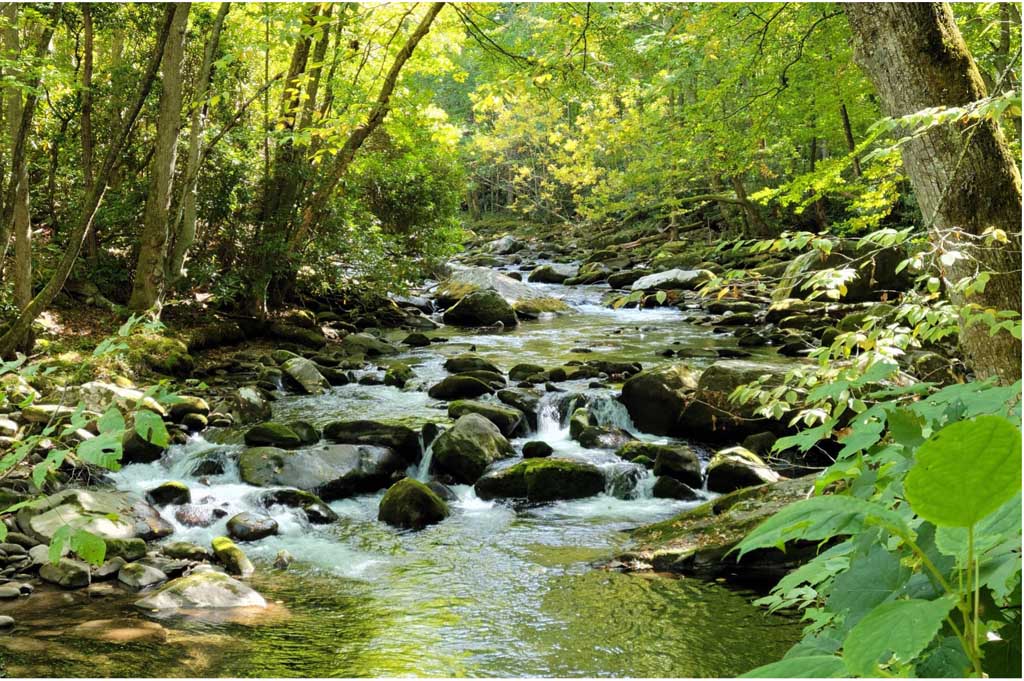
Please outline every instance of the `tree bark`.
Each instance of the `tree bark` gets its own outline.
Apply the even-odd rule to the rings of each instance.
[[[93,191],[94,175],[94,138],[92,128],[93,97],[92,90],[94,47],[94,35],[91,5],[84,2],[82,6],[83,24],[83,50],[80,130],[82,150],[82,164],[85,194],[89,195]],[[99,249],[98,238],[94,224],[87,234],[87,252],[90,259],[96,259]]]
[[[938,127],[902,145],[903,160],[935,247],[941,252],[960,251],[965,257],[942,269],[948,283],[985,271],[994,273],[984,291],[968,297],[949,289],[953,304],[975,304],[987,309],[1021,311],[1021,177],[999,126],[990,119],[962,128],[953,124]],[[965,105],[986,95],[981,75],[959,32],[948,3],[850,3],[844,7],[855,38],[856,58],[878,90],[888,116],[901,116],[930,107]],[[986,324],[961,325],[960,341],[968,364],[980,378],[994,377],[1007,384],[1021,378],[1021,342],[1004,330],[991,337]],[[1002,228],[1011,240],[1006,246],[994,247],[982,239],[985,229]]]
[[[201,144],[206,125],[207,101],[211,83],[214,59],[217,53],[221,31],[231,4],[225,1],[220,7],[211,30],[204,52],[204,56],[197,83],[197,90],[194,96],[190,122],[189,144],[184,176],[184,186],[177,216],[174,222],[170,252],[166,268],[166,280],[171,285],[184,274],[184,265],[188,250],[195,240],[197,216],[197,188],[201,156]]]
[[[190,3],[174,4],[174,14],[163,58],[162,92],[160,96],[155,147],[150,184],[144,210],[143,228],[129,308],[138,311],[152,310],[159,316],[165,281],[164,276],[168,251],[169,217],[183,99],[182,90],[182,73],[185,39]]]
[[[15,186],[12,211],[14,246],[14,301],[20,311],[31,301],[32,268],[31,251],[31,233],[28,164],[24,154],[21,154],[17,164],[11,168],[11,181]],[[17,88],[10,88],[7,97],[7,121],[11,140],[17,140],[21,126],[23,112],[22,91]],[[4,14],[8,22],[3,34],[5,53],[9,55],[17,55],[20,49],[19,31],[16,22],[16,9],[13,3],[4,8]]]
[[[120,125],[109,146],[92,191],[84,197],[80,219],[69,237],[67,249],[44,288],[37,294],[0,339],[0,357],[9,357],[28,334],[32,323],[50,304],[63,287],[81,250],[85,236],[93,222],[108,181],[131,135],[136,121],[155,80],[170,30],[171,21],[174,15],[174,5],[167,5],[164,18],[150,61],[143,75],[132,105],[121,121]]]
[[[840,111],[844,133],[844,135],[849,152],[852,153],[856,150],[856,146],[848,113],[845,103],[840,103]],[[854,156],[852,160],[852,164],[854,177],[860,178],[861,174],[861,169],[858,157]]]

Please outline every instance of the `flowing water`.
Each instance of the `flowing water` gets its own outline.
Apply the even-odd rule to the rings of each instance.
[[[799,636],[797,623],[764,613],[750,604],[750,594],[703,581],[652,575],[638,576],[593,569],[628,545],[627,529],[669,517],[694,504],[651,498],[652,474],[601,450],[586,450],[569,438],[563,394],[555,393],[543,401],[536,434],[512,441],[518,450],[527,439],[545,439],[558,455],[581,458],[605,468],[609,493],[582,500],[518,507],[478,499],[470,486],[456,486],[452,517],[420,532],[399,532],[375,520],[381,493],[333,502],[339,522],[313,527],[291,509],[276,506],[268,512],[279,522],[280,534],[242,547],[259,567],[252,584],[273,604],[269,611],[176,615],[149,623],[125,592],[109,584],[78,592],[42,592],[2,610],[18,619],[18,629],[0,640],[0,659],[11,676],[731,676],[780,657]],[[428,386],[444,376],[444,358],[471,349],[506,370],[523,361],[552,367],[569,360],[599,358],[657,364],[662,349],[727,347],[730,340],[684,320],[678,309],[612,310],[598,303],[605,288],[548,286],[541,287],[573,304],[574,314],[524,323],[515,331],[470,332],[446,327],[437,333],[448,341],[398,356],[414,366],[418,382]],[[170,450],[161,462],[128,466],[115,476],[119,488],[142,492],[168,480],[183,480],[191,487],[193,499],[224,508],[228,517],[243,510],[263,510],[230,462],[223,474],[196,479],[188,474],[195,457],[240,449],[238,432],[212,433]],[[318,425],[337,419],[384,418],[416,423],[446,420],[446,412],[423,391],[348,384],[316,397],[283,397],[274,404],[276,419],[303,419]],[[584,381],[559,385],[588,404],[598,421],[636,431],[611,390],[590,388]],[[224,519],[209,528],[184,527],[166,510],[175,532],[170,539],[205,544],[225,531]],[[297,559],[286,572],[272,567],[273,557],[285,549]],[[408,473],[425,480],[430,453]]]

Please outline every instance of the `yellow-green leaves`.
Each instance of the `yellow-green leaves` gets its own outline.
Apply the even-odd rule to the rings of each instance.
[[[905,484],[906,497],[917,514],[940,527],[970,527],[1014,497],[1021,488],[1021,431],[1005,418],[997,416],[980,416],[974,419],[949,424],[926,441],[917,452],[916,462],[908,474]]]

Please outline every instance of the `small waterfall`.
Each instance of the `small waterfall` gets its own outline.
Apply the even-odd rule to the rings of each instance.
[[[606,427],[617,427],[635,433],[639,431],[631,419],[625,406],[613,396],[605,394],[588,395],[587,405],[595,424]]]
[[[546,393],[542,399],[538,408],[537,423],[537,436],[541,439],[564,439],[568,437],[568,425],[563,426],[563,421],[559,403],[563,396],[557,393]]]
[[[433,442],[425,448],[423,448],[423,437],[421,432],[419,436],[420,447],[423,452],[422,456],[413,476],[417,480],[421,482],[425,482],[429,481],[429,472],[432,461],[433,449]]]

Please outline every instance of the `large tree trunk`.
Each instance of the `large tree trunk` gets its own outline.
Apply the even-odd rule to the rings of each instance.
[[[94,138],[92,128],[93,97],[92,92],[94,45],[94,35],[91,5],[84,2],[82,6],[83,24],[83,43],[81,109],[80,128],[82,152],[82,165],[85,194],[89,195],[93,191],[94,175]],[[99,250],[99,244],[95,226],[94,224],[87,236],[87,252],[91,260],[96,258]]]
[[[901,146],[904,163],[935,246],[942,252],[958,251],[967,257],[943,268],[943,275],[949,284],[985,271],[994,273],[985,290],[966,298],[950,289],[953,304],[971,303],[998,310],[1021,311],[1021,175],[996,122],[985,120],[965,128],[955,125],[936,127]],[[982,78],[956,26],[948,3],[851,3],[844,7],[855,37],[856,58],[876,86],[888,116],[900,116],[931,107],[964,105],[986,96]],[[1007,384],[1021,378],[1021,342],[1004,330],[991,337],[987,324],[963,325],[960,338],[967,362],[979,377],[995,377]],[[987,228],[1002,228],[1011,239],[1005,246],[995,247],[982,241]]]
[[[845,103],[840,103],[840,113],[843,127],[844,135],[849,152],[852,153],[857,149],[847,108]],[[854,177],[859,178],[861,175],[861,169],[859,160],[855,155],[852,160],[852,165]]]
[[[11,168],[11,181],[15,187],[14,191],[12,213],[13,234],[15,245],[14,280],[14,301],[20,310],[25,307],[31,299],[31,235],[27,157],[22,154],[17,165]],[[17,139],[23,115],[22,92],[17,88],[10,88],[7,97],[7,122],[11,141]],[[16,7],[13,3],[4,8],[4,15],[8,22],[3,32],[4,52],[9,55],[17,55],[20,49],[19,32],[16,21]]]
[[[50,279],[41,291],[37,294],[0,339],[0,357],[9,357],[28,334],[32,323],[50,304],[63,287],[80,253],[86,234],[93,223],[108,182],[132,133],[136,121],[155,80],[170,30],[171,21],[175,13],[173,5],[167,5],[163,22],[149,63],[143,75],[131,106],[123,118],[116,133],[112,138],[92,191],[84,197],[79,221],[69,236],[67,248]],[[31,93],[25,100],[32,101]]]
[[[211,83],[214,60],[218,49],[220,34],[231,4],[223,2],[213,24],[204,52],[204,57],[199,76],[191,114],[188,152],[184,176],[184,186],[177,216],[174,222],[170,252],[166,268],[167,283],[172,283],[182,276],[186,255],[196,237],[197,207],[197,187],[201,160],[200,149],[206,123],[207,97]]]
[[[178,139],[181,126],[182,97],[182,70],[186,29],[190,7],[188,3],[174,4],[174,15],[163,58],[162,90],[159,105],[156,146],[151,173],[151,180],[144,210],[143,228],[129,308],[139,311],[153,309],[158,316],[163,294],[166,260],[168,251],[169,217]]]

